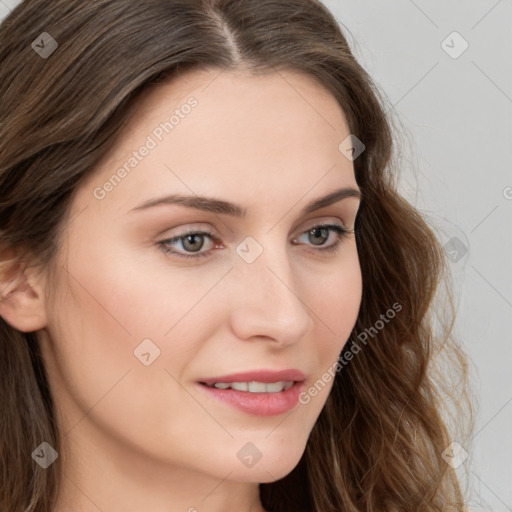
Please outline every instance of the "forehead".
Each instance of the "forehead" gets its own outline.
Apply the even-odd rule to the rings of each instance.
[[[140,116],[135,115],[132,127],[139,124],[149,111],[172,106],[172,102],[177,107],[192,94],[202,101],[203,106],[233,107],[234,111],[225,113],[232,115],[239,112],[238,107],[248,108],[265,106],[278,112],[293,105],[298,109],[296,113],[316,115],[334,127],[341,120],[345,121],[342,110],[333,96],[319,81],[307,74],[292,69],[254,72],[246,69],[232,70],[208,69],[193,69],[180,72],[161,82],[147,86],[138,99],[136,109]],[[267,109],[266,114],[271,114]]]
[[[339,151],[338,146],[349,134],[344,113],[334,97],[319,83],[306,75],[291,71],[282,71],[256,75],[243,71],[200,70],[188,71],[161,83],[150,86],[139,98],[125,127],[89,184],[89,189],[103,185],[122,165],[125,169],[121,182],[111,187],[107,199],[127,209],[161,188],[180,193],[202,193],[221,196],[217,187],[221,184],[227,195],[242,197],[244,192],[254,195],[256,191],[269,192],[268,187],[286,187],[288,196],[300,198],[321,178],[329,188],[355,183],[352,164]],[[133,154],[145,146],[144,156]],[[126,165],[131,160],[134,168]]]
[[[238,147],[253,147],[264,143],[267,148],[273,144],[278,148],[298,144],[306,138],[309,146],[324,139],[328,144],[331,139],[336,140],[348,130],[344,113],[335,98],[318,82],[307,75],[293,71],[269,72],[255,75],[248,71],[232,71],[212,69],[187,71],[162,83],[150,87],[143,92],[127,125],[127,129],[132,135],[143,136],[156,132],[156,138],[161,139],[165,146],[179,150],[178,142],[197,140],[198,144],[210,145],[207,141],[223,142],[226,146],[230,141]],[[273,135],[282,135],[279,140],[272,139]]]

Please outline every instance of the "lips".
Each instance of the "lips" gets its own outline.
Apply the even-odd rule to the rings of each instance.
[[[285,369],[277,371],[269,370],[257,370],[246,372],[236,373],[225,375],[221,375],[214,377],[203,378],[198,380],[199,383],[211,386],[216,383],[249,382],[274,383],[282,381],[289,381],[300,382],[304,381],[306,377],[304,373],[297,369]]]
[[[256,416],[273,416],[286,413],[296,406],[298,402],[300,393],[303,391],[305,385],[304,381],[300,382],[294,381],[292,386],[285,390],[277,392],[258,392],[240,391],[233,389],[218,389],[204,384],[196,383],[200,393],[204,393],[213,399],[214,402],[223,403],[244,413]]]
[[[258,370],[206,378],[196,381],[201,393],[205,393],[214,399],[247,414],[259,416],[274,416],[288,412],[297,405],[299,395],[305,386],[304,381],[306,377],[302,371],[296,369],[276,370]],[[222,382],[221,390],[213,386]],[[238,389],[226,387],[230,384]],[[261,389],[264,385],[265,392]]]

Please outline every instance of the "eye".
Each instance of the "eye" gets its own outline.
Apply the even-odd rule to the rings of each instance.
[[[200,258],[208,256],[211,251],[200,251],[204,246],[205,239],[216,240],[211,232],[205,231],[190,231],[162,241],[157,244],[164,253],[175,255],[180,258]],[[300,235],[302,237],[306,236],[312,241],[312,245],[318,247],[315,251],[332,253],[336,252],[343,238],[346,238],[354,230],[348,230],[344,226],[337,224],[321,224],[312,227]],[[335,233],[334,242],[326,246],[324,240],[329,240],[330,236],[333,232]],[[181,245],[181,250],[174,250],[178,244]],[[295,244],[296,239],[292,240]]]
[[[203,247],[205,238],[213,239],[212,233],[204,231],[191,231],[186,233],[178,235],[172,238],[159,242],[158,244],[165,253],[170,253],[175,254],[179,257],[188,258],[198,258],[208,256],[208,252],[199,252]],[[198,254],[188,254],[179,252],[169,248],[169,246],[175,246],[176,243],[180,243],[185,251],[190,251]]]
[[[320,246],[316,251],[332,253],[337,251],[342,240],[348,236],[354,230],[347,230],[344,226],[337,224],[320,224],[312,227],[302,234],[302,237],[306,236],[310,240],[312,240],[314,246]],[[336,234],[334,242],[326,246],[323,240],[329,239],[329,235],[333,232]]]

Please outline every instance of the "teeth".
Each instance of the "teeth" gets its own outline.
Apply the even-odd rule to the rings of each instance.
[[[228,383],[218,383],[214,384],[214,387],[221,389],[226,389],[230,387],[230,384]]]
[[[238,391],[248,391],[248,383],[244,382],[234,382],[230,384],[230,386],[231,388]]]
[[[257,382],[249,382],[248,385],[248,391],[251,392],[266,392],[267,385],[265,383]],[[278,388],[280,387],[279,383],[275,383],[275,384]],[[275,390],[271,388],[271,391],[279,391],[279,389]]]
[[[212,387],[220,389],[226,389],[231,388],[238,391],[254,392],[258,393],[267,392],[273,393],[280,392],[284,390],[288,390],[293,385],[293,381],[283,381],[272,383],[265,383],[252,381],[250,382],[214,383]]]

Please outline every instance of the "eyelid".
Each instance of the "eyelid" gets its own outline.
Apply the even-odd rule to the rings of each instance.
[[[307,231],[316,227],[322,226],[330,224],[337,224],[339,225],[348,231],[351,231],[343,220],[329,216],[325,217],[325,216],[319,219],[315,219],[311,220],[311,224],[307,223],[305,228],[301,228],[301,233]]]
[[[354,230],[349,229],[345,227],[344,223],[338,220],[329,222],[318,220],[307,228],[301,229],[297,236],[291,240],[295,244],[298,237],[306,235],[316,228],[325,228],[329,233],[329,238],[332,233],[335,233],[335,241],[329,245],[321,245],[316,249],[309,249],[308,252],[324,255],[337,253],[342,242],[349,234],[353,234]],[[213,249],[205,251],[200,250],[196,252],[182,252],[167,248],[173,243],[182,241],[186,237],[192,235],[199,235],[208,238],[213,242],[221,240],[212,232],[199,229],[195,229],[191,227],[187,231],[179,233],[157,243],[160,249],[165,253],[174,255],[177,259],[196,260],[210,256]]]
[[[211,236],[215,241],[226,236],[218,234],[218,230],[214,229],[209,223],[201,222],[192,222],[184,225],[187,226],[175,234],[170,234],[162,241],[167,241],[171,239],[181,238],[190,234],[198,234],[201,232],[206,235]],[[305,225],[301,224],[302,227],[293,229],[296,237],[312,229],[330,224],[338,224],[348,232],[353,232],[353,228],[349,228],[345,222],[334,216],[325,216],[318,218],[307,220]],[[165,230],[164,233],[165,233],[171,230]]]

